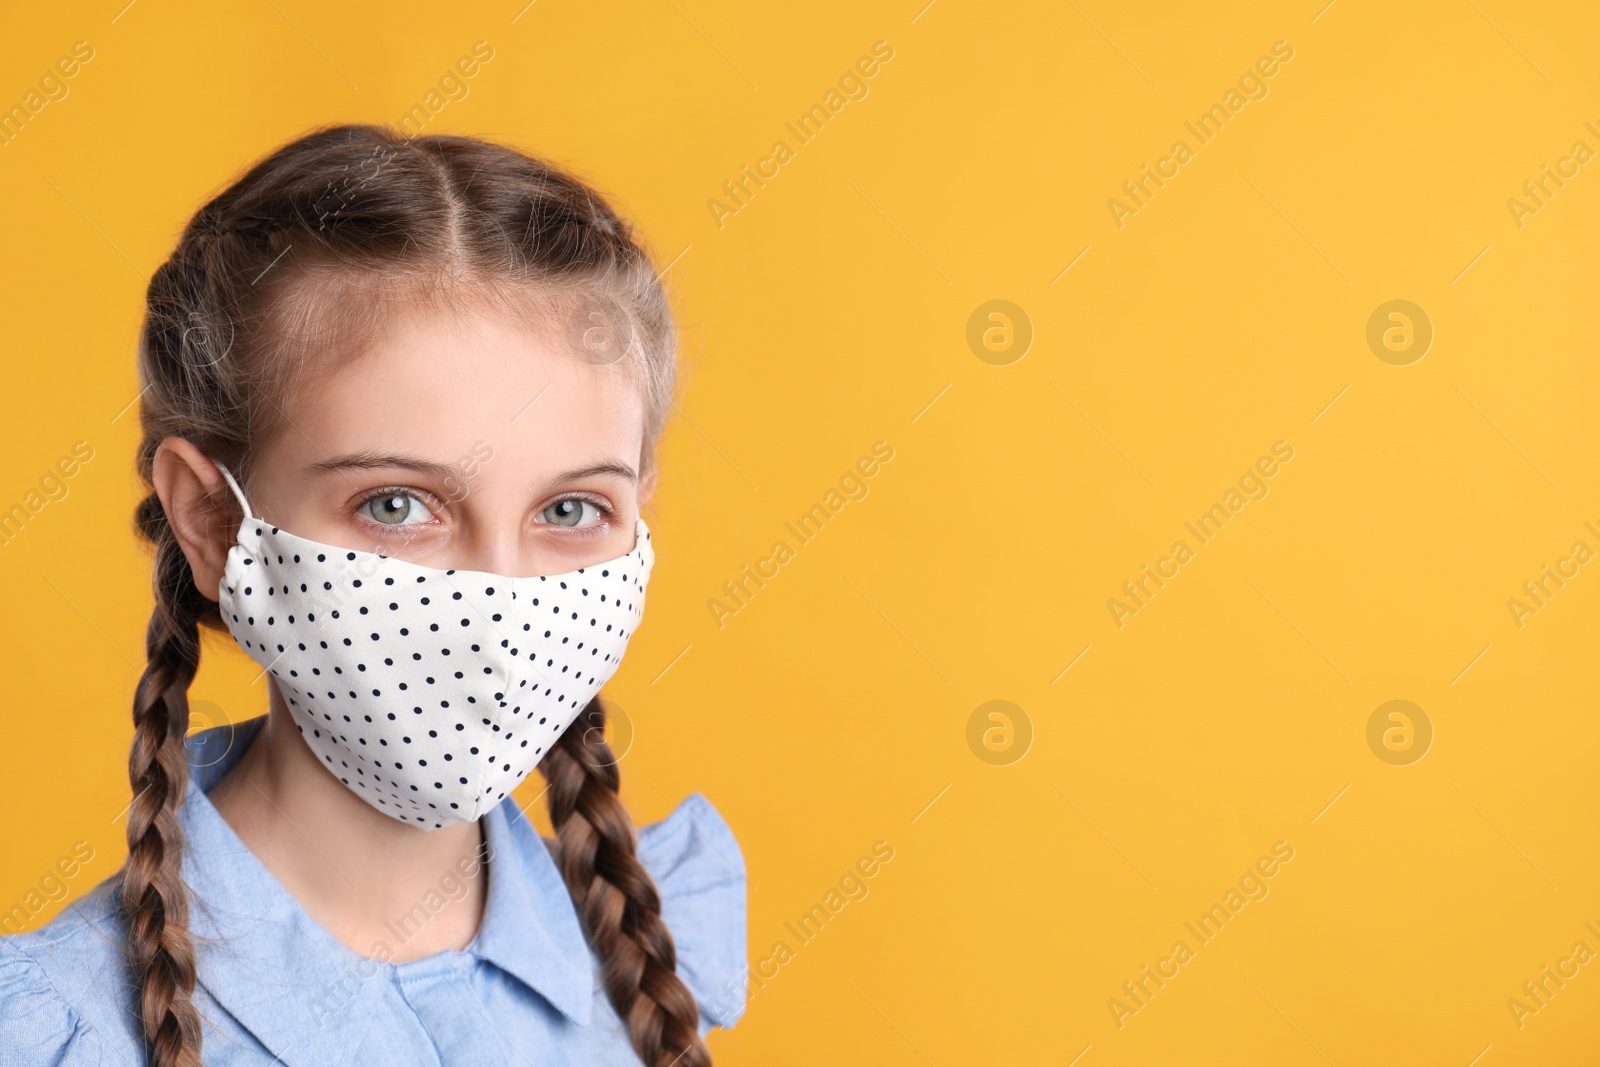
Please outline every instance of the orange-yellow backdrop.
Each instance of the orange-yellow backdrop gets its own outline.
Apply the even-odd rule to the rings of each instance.
[[[664,267],[684,326],[685,390],[664,444],[665,483],[651,514],[662,558],[646,622],[610,692],[634,725],[624,794],[641,823],[703,790],[734,825],[749,864],[751,964],[765,973],[742,1023],[712,1040],[723,1064],[1590,1063],[1600,1034],[1600,860],[1596,848],[1600,497],[1595,330],[1600,13],[1588,4],[1522,7],[1504,1],[1207,5],[904,3],[730,4],[709,0],[347,5],[106,2],[11,5],[0,16],[0,102],[41,105],[0,149],[6,418],[0,424],[0,510],[22,505],[27,521],[0,549],[6,689],[0,760],[0,909],[25,902],[34,927],[62,905],[30,894],[80,840],[95,856],[67,886],[77,895],[120,864],[129,702],[149,604],[146,561],[133,539],[134,345],[144,285],[190,212],[250,160],[317,123],[425,116],[427,130],[491,134],[571,165],[636,216]],[[245,656],[213,642],[193,695],[240,719],[265,706]],[[879,443],[893,455],[804,547],[786,530]],[[894,857],[805,944],[786,925],[812,908],[881,840]],[[722,589],[783,539],[797,551],[740,607]],[[428,96],[479,40],[494,52],[461,94]],[[93,453],[54,499],[29,495],[78,442]],[[85,55],[59,99],[26,96],[79,41]],[[1208,943],[1184,925],[1231,900],[1235,913]],[[1209,542],[1187,527],[1216,503],[1228,522]],[[1293,859],[1245,877],[1276,846]],[[1220,103],[1223,128],[1190,129]],[[793,130],[819,104],[822,132]]]

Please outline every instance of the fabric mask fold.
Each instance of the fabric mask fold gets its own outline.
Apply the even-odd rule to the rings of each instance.
[[[641,516],[633,550],[614,559],[555,575],[513,577],[481,571],[431,568],[379,553],[328,545],[290,533],[256,516],[231,473],[218,465],[244,511],[219,589],[219,610],[231,634],[249,656],[273,676],[306,743],[331,772],[362,799],[391,817],[429,828],[476,819],[502,801],[531,771],[616,670],[641,617],[654,557],[650,531]]]

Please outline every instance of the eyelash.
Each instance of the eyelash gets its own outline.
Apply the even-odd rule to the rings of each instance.
[[[550,507],[565,500],[576,500],[589,503],[600,513],[602,523],[594,524],[582,531],[572,531],[571,536],[589,536],[603,524],[614,524],[618,518],[615,510],[601,498],[587,493],[568,493],[551,500],[540,510],[541,514]],[[355,513],[362,514],[372,501],[397,496],[407,496],[415,498],[431,511],[436,511],[439,505],[432,495],[415,489],[399,486],[388,486],[369,491],[355,505]],[[368,523],[373,526],[383,527],[387,530],[400,530],[408,528],[407,524],[392,525],[379,523],[368,515]],[[562,529],[571,529],[547,522],[538,523]]]

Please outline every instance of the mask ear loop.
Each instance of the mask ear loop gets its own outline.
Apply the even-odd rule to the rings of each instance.
[[[244,512],[245,518],[252,520],[257,520],[248,503],[243,492],[232,474],[220,463],[215,463],[238,500]]]

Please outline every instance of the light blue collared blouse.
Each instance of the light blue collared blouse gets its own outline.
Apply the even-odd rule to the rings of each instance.
[[[598,960],[586,944],[575,906],[544,840],[513,802],[502,803],[485,816],[488,886],[481,926],[468,947],[394,965],[351,951],[320,926],[244,845],[205,795],[243,756],[263,719],[198,732],[189,739],[190,784],[179,817],[188,841],[182,869],[189,889],[198,974],[195,1002],[204,1022],[203,1055],[208,1067],[325,1067],[329,1064],[466,1065],[473,1067],[605,1067],[639,1062],[598,977]],[[0,938],[0,1067],[71,1067],[144,1063],[122,951],[125,927],[108,879],[39,930]],[[702,794],[692,792],[662,821],[639,828],[638,856],[660,889],[663,917],[676,943],[679,973],[701,1006],[701,1032],[734,1025],[745,1009],[746,885],[743,855],[726,821]]]

